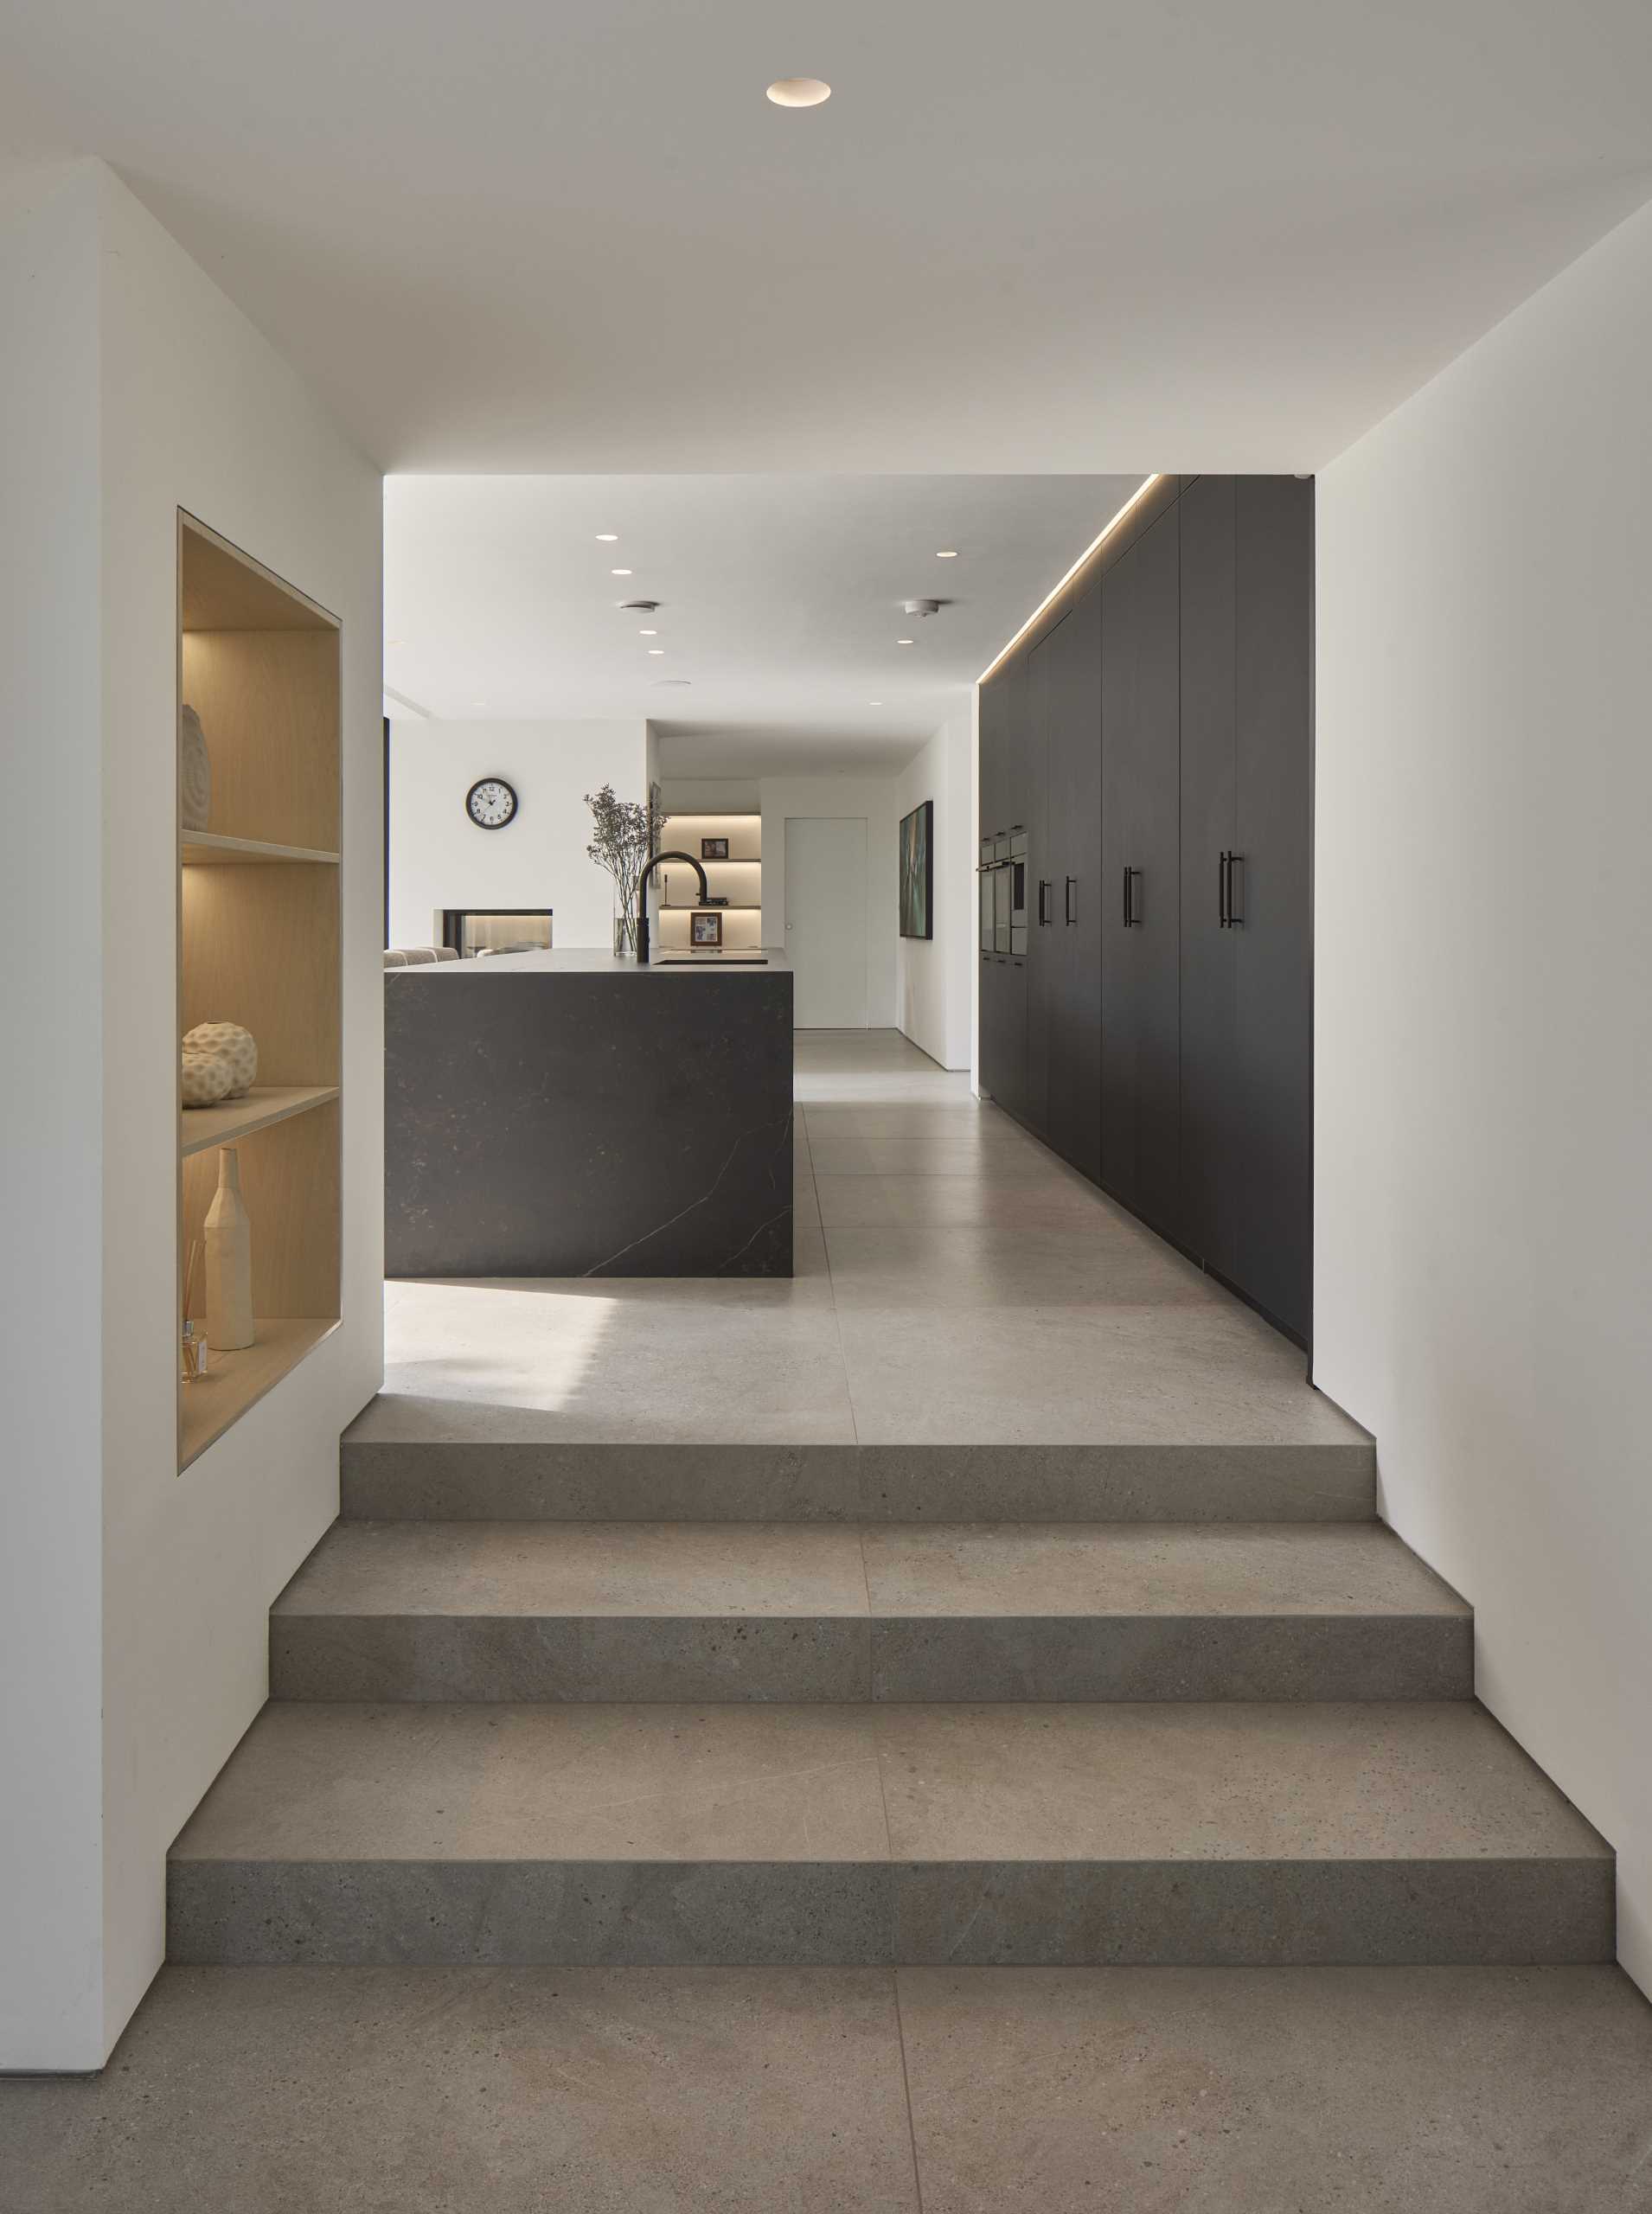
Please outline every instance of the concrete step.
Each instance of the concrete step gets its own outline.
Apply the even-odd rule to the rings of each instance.
[[[1468,1699],[1473,1691],[1471,1610],[1380,1525],[933,1525],[470,1524],[336,1525],[276,1604],[270,1626],[272,1696],[305,1700],[818,1701]]]
[[[509,1410],[488,1410],[490,1435],[385,1435],[389,1430],[438,1430],[439,1416],[420,1402],[378,1401],[360,1417],[341,1443],[342,1510],[346,1519],[371,1520],[821,1522],[1371,1520],[1375,1513],[1375,1446],[1325,1401],[1323,1424],[1347,1435],[1318,1442],[982,1445],[726,1444],[551,1441],[512,1436]],[[473,1411],[448,1409],[439,1421],[482,1420]]]
[[[173,1961],[482,1963],[1563,1963],[1612,1957],[1614,1862],[1606,1845],[1482,1709],[1457,1703],[980,1705],[269,1705],[174,1846],[169,1870],[169,1953]]]

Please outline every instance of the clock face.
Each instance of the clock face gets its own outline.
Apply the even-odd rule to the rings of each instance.
[[[517,796],[509,783],[499,777],[485,777],[473,784],[467,794],[466,807],[469,816],[478,827],[490,829],[503,828],[512,820],[517,809]]]

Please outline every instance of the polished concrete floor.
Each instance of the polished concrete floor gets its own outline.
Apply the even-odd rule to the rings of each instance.
[[[584,1280],[391,1283],[387,1295],[386,1389],[352,1433],[363,1441],[452,1439],[822,1444],[1328,1444],[1363,1435],[1307,1383],[1300,1351],[970,1090],[966,1074],[944,1072],[896,1032],[801,1032],[797,1047],[796,1277],[791,1281]]]
[[[0,2082],[0,2205],[11,2214],[1642,2214],[1652,2206],[1652,2010],[1614,1969],[467,1969],[299,1968],[166,1969],[99,2079]]]

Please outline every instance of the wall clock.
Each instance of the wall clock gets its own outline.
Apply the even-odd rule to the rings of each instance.
[[[501,777],[487,777],[473,784],[466,796],[466,811],[471,821],[479,827],[489,829],[499,829],[509,824],[517,811],[518,799],[514,788]]]

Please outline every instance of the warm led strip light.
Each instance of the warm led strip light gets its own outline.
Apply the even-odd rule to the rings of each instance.
[[[1070,583],[1089,562],[1117,528],[1162,478],[1162,472],[1149,476],[1106,524],[987,668],[975,681],[984,684],[1010,655]]]

